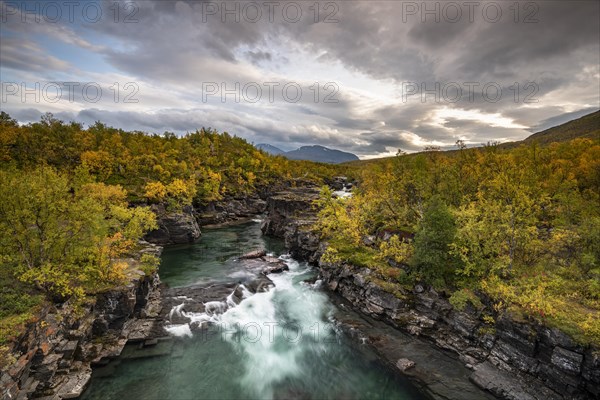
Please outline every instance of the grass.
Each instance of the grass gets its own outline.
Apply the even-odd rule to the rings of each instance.
[[[566,333],[580,344],[600,346],[600,308],[596,306],[598,302],[590,302],[585,305],[576,291],[576,287],[570,288],[563,284],[563,280],[552,274],[545,275],[532,275],[509,280],[504,280],[497,278],[490,278],[482,281],[482,289],[496,301],[499,309],[504,309],[515,315],[522,315],[530,319],[536,319],[548,326],[556,328]]]
[[[527,143],[535,141],[543,145],[555,142],[567,141],[576,138],[588,138],[594,140],[598,140],[600,137],[600,111],[595,112],[579,118],[534,134],[525,139],[524,142]]]

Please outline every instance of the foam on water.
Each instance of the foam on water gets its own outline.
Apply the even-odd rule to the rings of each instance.
[[[192,337],[193,335],[190,328],[188,324],[187,323],[185,324],[172,324],[165,327],[166,331],[170,334],[174,336],[181,337]]]
[[[208,322],[216,324],[221,322],[221,317],[228,309],[236,307],[237,304],[234,298],[235,291],[239,288],[241,289],[243,298],[247,298],[253,294],[244,286],[240,284],[227,296],[226,301],[212,301],[204,303],[205,311],[201,313],[187,312],[183,310],[185,302],[175,306],[171,309],[168,315],[170,322],[174,316],[180,317],[182,316],[190,319],[190,324],[178,324],[168,323],[164,328],[172,335],[182,337],[186,336],[191,337],[193,336],[189,325],[193,323],[199,323]],[[193,300],[184,296],[178,296],[175,298],[183,298],[187,300]]]
[[[228,295],[225,301],[213,301],[205,303],[205,313],[190,313],[183,311],[184,303],[174,306],[169,315],[170,319],[175,315],[189,317],[192,322],[207,322],[220,325],[222,338],[233,346],[244,362],[244,373],[240,378],[241,382],[251,393],[251,397],[264,398],[272,398],[274,385],[290,377],[299,376],[303,371],[302,358],[309,352],[322,352],[327,350],[322,338],[333,335],[333,327],[327,318],[330,309],[325,295],[315,290],[318,286],[302,282],[302,276],[310,272],[310,267],[305,263],[301,264],[288,256],[281,257],[290,269],[281,273],[268,275],[276,286],[271,290],[254,294],[241,284],[242,299],[237,304],[234,290]],[[174,336],[192,336],[189,324],[172,324],[165,329]]]
[[[347,198],[352,196],[352,192],[346,189],[341,190],[335,191],[332,193],[339,198]]]
[[[202,398],[208,400],[239,399],[282,399],[286,398],[399,400],[422,399],[417,395],[409,395],[394,377],[373,364],[373,356],[364,345],[358,353],[349,347],[342,331],[333,318],[331,310],[336,308],[319,289],[319,282],[312,283],[315,273],[305,264],[284,256],[290,271],[269,275],[274,284],[268,292],[252,293],[242,285],[222,292],[223,285],[214,293],[220,293],[217,303],[198,304],[196,293],[171,297],[172,312],[166,312],[167,332],[183,339],[160,342],[157,347],[140,347],[135,344],[127,345],[120,363],[113,363],[94,372],[89,388],[83,396],[85,400],[140,398],[150,400]],[[166,249],[162,256],[161,275],[167,285],[174,288],[192,285],[199,281],[218,285],[252,280],[251,275],[237,259],[240,248],[263,248],[278,255],[283,251],[283,242],[262,237],[258,222],[245,225],[206,230],[202,242],[189,247]],[[157,353],[168,352],[170,347],[171,353],[156,358]],[[188,323],[182,324],[182,317],[189,317]]]
[[[245,372],[241,382],[252,391],[252,395],[259,398],[273,398],[273,385],[287,378],[300,375],[304,367],[300,361],[307,351],[323,351],[324,347],[320,345],[319,334],[331,330],[331,324],[323,318],[328,303],[324,295],[314,291],[311,287],[295,282],[295,278],[310,271],[309,267],[288,257],[282,257],[290,269],[280,274],[270,274],[269,278],[275,283],[275,288],[270,291],[256,294],[242,301],[239,306],[228,310],[223,315],[222,321],[229,327],[234,327],[239,335],[230,334],[225,337],[244,356]]]

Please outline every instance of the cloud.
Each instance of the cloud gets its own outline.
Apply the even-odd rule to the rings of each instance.
[[[492,3],[482,2],[474,9],[472,22],[463,2],[461,19],[451,23],[452,13],[445,2],[396,2],[384,1],[319,3],[318,22],[311,2],[296,2],[303,10],[299,22],[287,22],[282,13],[288,2],[280,1],[271,21],[265,8],[257,22],[250,22],[242,12],[248,3],[236,2],[240,19],[228,14],[223,23],[222,2],[192,1],[135,1],[135,24],[112,20],[114,0],[102,0],[103,12],[107,17],[96,23],[23,24],[14,19],[3,25],[1,66],[28,79],[55,71],[103,81],[134,81],[141,87],[139,104],[71,104],[37,105],[9,103],[2,106],[24,121],[39,111],[52,110],[88,123],[98,120],[126,129],[184,132],[208,125],[255,141],[288,147],[316,143],[369,156],[391,153],[398,148],[414,152],[429,144],[451,147],[458,138],[474,144],[497,140],[518,140],[537,130],[600,107],[599,3],[595,1],[558,1],[520,2],[515,15],[514,2],[493,2],[503,10],[500,20],[493,23],[484,11]],[[278,88],[273,101],[235,102],[230,95],[223,102],[219,94],[205,101],[202,91],[205,82],[215,82],[231,89],[237,84],[276,82],[282,87],[290,83],[301,85],[303,96],[298,102],[287,101]],[[91,74],[85,60],[60,53],[58,43],[104,59],[107,65]],[[325,102],[325,83],[335,82],[335,103]],[[417,85],[419,92],[404,99],[407,81]],[[451,98],[453,84],[461,88],[463,96],[454,102]],[[425,13],[423,7],[439,7],[437,16]],[[433,90],[439,84],[440,89],[421,97],[422,89]],[[502,96],[496,101],[489,100],[497,89]],[[406,9],[408,3],[418,6],[414,14]],[[473,92],[467,92],[469,82],[477,83]],[[319,88],[317,101],[313,98],[316,82]],[[327,15],[338,22],[323,22]]]
[[[2,54],[0,58],[0,66],[18,71],[33,71],[46,74],[49,70],[62,71],[70,69],[69,63],[46,53],[38,44],[32,41],[20,39],[13,37],[6,37],[2,39]]]

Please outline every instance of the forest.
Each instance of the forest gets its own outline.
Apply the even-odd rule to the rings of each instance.
[[[500,312],[509,312],[516,318],[532,318],[551,326],[558,327],[583,343],[600,344],[600,139],[596,133],[595,138],[579,138],[540,146],[536,141],[504,148],[496,143],[469,149],[459,140],[455,151],[443,152],[436,147],[417,154],[398,154],[395,158],[355,163],[351,172],[359,183],[351,198],[332,198],[329,189],[323,189],[318,229],[329,246],[323,258],[324,265],[343,262],[371,269],[379,286],[402,298],[417,284],[432,285],[436,291],[447,293],[454,308],[461,309],[467,306],[491,310],[485,319],[493,330],[494,319]]]
[[[271,156],[257,149],[242,138],[204,128],[181,137],[169,132],[159,135],[125,131],[107,126],[99,122],[85,129],[79,123],[65,123],[46,113],[36,124],[20,125],[3,111],[0,116],[0,262],[0,345],[16,336],[25,323],[35,317],[37,309],[47,301],[62,303],[69,298],[74,305],[84,302],[85,296],[124,283],[131,265],[123,261],[136,253],[138,242],[148,231],[156,228],[156,217],[148,206],[154,203],[164,203],[171,212],[181,210],[184,206],[205,204],[227,198],[247,196],[268,185],[294,184],[298,181],[310,181],[322,185],[324,177],[333,176],[338,169],[332,166]],[[150,272],[158,265],[158,259],[145,254],[136,266]]]

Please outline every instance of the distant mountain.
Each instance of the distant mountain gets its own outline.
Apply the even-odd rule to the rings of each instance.
[[[255,145],[255,147],[268,153],[274,155],[280,155],[285,153],[285,151],[272,145],[264,143],[259,144]]]
[[[303,146],[295,150],[287,152],[269,144],[262,143],[255,145],[255,147],[268,153],[274,155],[281,155],[287,158],[295,160],[306,160],[310,161],[335,164],[340,163],[359,160],[359,158],[354,154],[318,145],[307,146]]]
[[[547,144],[553,142],[558,142],[570,140],[576,138],[581,138],[600,139],[600,110],[557,126],[545,130],[532,135],[523,140],[524,143],[537,142],[541,144]]]
[[[310,146],[303,146],[296,150],[291,151],[284,154],[285,157],[296,160],[306,160],[327,163],[335,163],[333,164],[359,160],[359,158],[354,154],[334,149],[330,149],[326,147],[317,145]]]

